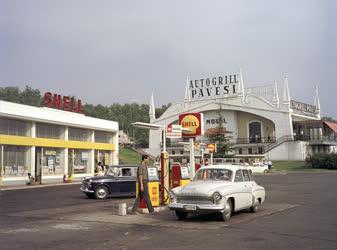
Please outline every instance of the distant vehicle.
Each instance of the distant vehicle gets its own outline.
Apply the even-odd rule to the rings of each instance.
[[[263,163],[253,163],[253,165],[246,166],[244,166],[248,169],[252,171],[252,173],[267,173],[269,172],[268,165]]]
[[[116,165],[114,166],[110,166],[108,167],[104,176],[85,177],[82,181],[82,187],[79,189],[84,193],[90,198],[103,199],[107,198],[109,196],[136,196],[136,187],[137,171],[138,165]]]
[[[181,220],[186,218],[191,213],[209,213],[216,212],[221,213],[224,221],[228,221],[233,213],[233,212],[249,208],[252,212],[256,212],[258,209],[260,204],[265,201],[265,189],[256,183],[250,171],[239,165],[212,165],[203,167],[196,172],[194,179],[192,182],[184,186],[172,189],[170,193],[170,202],[168,206],[171,210],[175,210],[177,218]]]

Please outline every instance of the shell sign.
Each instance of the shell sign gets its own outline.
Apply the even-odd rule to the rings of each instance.
[[[203,114],[201,113],[187,113],[185,114],[179,115],[179,124],[183,127],[181,128],[186,128],[190,130],[189,132],[184,131],[182,134],[183,137],[192,137],[199,136],[204,134],[203,123]]]

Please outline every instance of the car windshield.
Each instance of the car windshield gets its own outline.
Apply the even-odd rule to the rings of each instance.
[[[106,171],[106,175],[116,176],[117,173],[119,169],[117,166],[110,166]]]
[[[196,174],[194,178],[194,181],[205,180],[224,181],[231,181],[232,177],[232,171],[228,169],[200,169]]]

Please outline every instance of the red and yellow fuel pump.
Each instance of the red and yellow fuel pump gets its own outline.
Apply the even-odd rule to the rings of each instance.
[[[148,179],[149,177],[148,186],[148,190],[151,202],[153,207],[155,207],[159,206],[159,192],[160,194],[159,185],[159,179],[158,172],[157,168],[153,167],[148,167]],[[147,208],[146,203],[142,197],[139,204],[139,208]],[[138,196],[139,190],[139,184],[137,179],[136,186],[136,196]]]
[[[182,165],[178,162],[179,163],[173,163],[171,167],[171,188],[173,188],[186,185],[186,184],[190,183],[190,179],[188,167],[184,166],[180,166]]]

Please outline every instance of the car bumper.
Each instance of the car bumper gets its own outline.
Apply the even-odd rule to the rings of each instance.
[[[94,191],[87,188],[81,187],[80,190],[85,193],[94,193]]]
[[[175,203],[170,203],[168,206],[170,210],[176,210],[188,212],[223,212],[225,208],[223,205],[219,204],[220,205],[214,204],[193,204]]]

